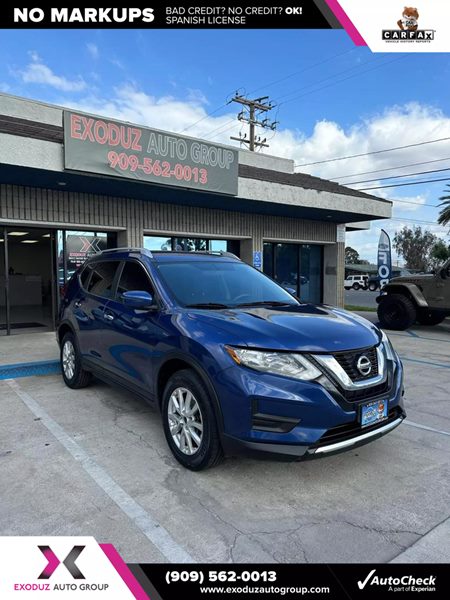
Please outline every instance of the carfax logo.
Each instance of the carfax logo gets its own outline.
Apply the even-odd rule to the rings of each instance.
[[[398,29],[382,30],[382,40],[389,42],[430,42],[434,40],[435,30],[425,30],[419,29],[419,10],[415,7],[409,7],[405,6],[401,18],[397,22]]]
[[[406,593],[416,592],[420,593],[425,592],[436,592],[436,576],[432,575],[425,577],[416,577],[412,575],[405,575],[397,577],[393,576],[383,577],[376,574],[376,569],[372,569],[363,580],[359,580],[357,584],[360,591],[371,586],[382,587],[389,592],[408,592]]]

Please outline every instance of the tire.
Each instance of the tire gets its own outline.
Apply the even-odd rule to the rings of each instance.
[[[64,336],[61,345],[60,358],[62,375],[65,383],[69,388],[78,389],[88,386],[93,375],[89,372],[84,370],[81,365],[81,356],[76,338],[73,333],[68,332]],[[72,353],[73,364],[70,366],[71,355]]]
[[[360,284],[356,282],[352,285],[352,288],[356,291],[360,289]]]
[[[214,466],[222,460],[223,454],[215,414],[208,390],[202,380],[193,370],[187,369],[177,372],[170,378],[163,393],[162,404],[162,415],[164,431],[167,442],[176,460],[185,467],[193,471],[200,471]],[[191,416],[181,415],[176,409],[176,403],[180,404],[180,393],[185,403],[190,402]]]
[[[434,326],[439,324],[446,318],[446,314],[438,311],[431,311],[423,310],[418,313],[417,317],[417,321],[422,325]]]
[[[377,313],[380,323],[383,328],[395,330],[406,330],[416,321],[417,313],[414,303],[407,297],[401,294],[389,294],[384,296],[383,296],[379,304]]]
[[[376,291],[378,287],[379,286],[375,283],[370,283],[368,287],[369,290],[372,291]]]

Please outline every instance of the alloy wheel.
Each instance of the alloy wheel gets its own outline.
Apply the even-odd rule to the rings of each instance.
[[[194,455],[199,449],[201,445],[203,437],[203,419],[199,404],[191,391],[183,387],[178,387],[172,391],[169,399],[168,408],[168,420],[170,433],[175,444],[181,452],[187,455]]]
[[[64,373],[66,377],[69,381],[73,378],[75,371],[75,350],[72,342],[68,340],[64,345],[62,355],[62,364]]]

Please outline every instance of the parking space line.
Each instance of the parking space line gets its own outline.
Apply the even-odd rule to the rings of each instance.
[[[433,362],[419,359],[415,359],[407,357],[400,355],[401,360],[403,361],[407,361],[422,364],[428,365],[437,368],[445,368],[450,369],[450,364],[435,363]]]
[[[406,418],[403,422],[403,423],[410,426],[439,434],[447,436],[450,436],[450,432],[445,432],[447,431],[440,430],[411,421],[407,419]]]
[[[76,442],[69,435],[45,410],[32,396],[23,390],[15,380],[5,380],[8,385],[29,409],[82,467],[85,471],[109,497],[127,516],[147,538],[166,558],[169,562],[178,563],[190,563],[195,561],[171,536],[166,529],[162,526],[117,483],[99,464],[95,462],[83,448]]]

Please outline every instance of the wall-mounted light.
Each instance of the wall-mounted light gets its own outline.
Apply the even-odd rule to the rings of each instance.
[[[16,237],[28,235],[28,232],[14,231],[12,232],[8,232],[7,236],[18,236]]]
[[[50,234],[45,234],[41,236],[44,238],[50,238]]]
[[[22,240],[21,243],[30,244],[38,243],[38,240]]]

